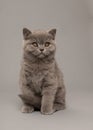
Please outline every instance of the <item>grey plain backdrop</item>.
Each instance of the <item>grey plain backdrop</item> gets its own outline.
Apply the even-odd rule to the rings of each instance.
[[[91,0],[0,0],[0,130],[24,130],[28,129],[37,130],[45,130],[49,129],[58,130],[93,130],[93,1]],[[45,29],[57,28],[57,34],[56,39],[57,49],[56,58],[58,62],[60,67],[64,74],[64,78],[67,91],[67,97],[66,95],[67,105],[67,109],[63,111],[56,112],[54,115],[48,116],[41,115],[40,112],[35,112],[32,114],[21,114],[20,109],[22,104],[20,100],[17,96],[20,92],[19,87],[19,77],[20,65],[22,54],[22,40],[23,42],[22,31],[23,27],[31,28],[32,30],[37,29]]]

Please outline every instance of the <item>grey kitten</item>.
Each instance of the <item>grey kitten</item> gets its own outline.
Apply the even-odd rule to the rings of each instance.
[[[26,28],[24,28],[23,31],[24,42],[23,49],[23,55],[21,68],[20,79],[21,94],[19,95],[22,100],[24,104],[22,107],[22,112],[27,113],[33,112],[35,109],[39,109],[40,110],[42,114],[51,114],[55,112],[56,111],[65,109],[65,88],[63,79],[63,75],[57,65],[55,58],[56,47],[55,42],[56,29],[52,29],[49,31],[36,31],[32,32]]]

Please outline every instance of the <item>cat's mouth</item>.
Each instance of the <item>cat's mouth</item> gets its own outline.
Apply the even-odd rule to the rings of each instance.
[[[46,57],[45,56],[45,55],[42,51],[38,56],[40,58]]]

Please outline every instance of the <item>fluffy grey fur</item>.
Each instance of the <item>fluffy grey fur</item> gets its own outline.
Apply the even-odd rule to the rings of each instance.
[[[24,104],[22,107],[22,112],[27,113],[33,112],[35,108],[40,110],[42,114],[51,114],[55,112],[56,111],[61,110],[65,108],[65,88],[63,79],[63,75],[59,69],[55,59],[55,55],[56,49],[55,41],[56,29],[52,29],[49,31],[36,31],[32,32],[26,28],[24,28],[23,31],[24,42],[23,49],[23,55],[21,67],[20,80],[21,94],[19,95],[22,100]]]

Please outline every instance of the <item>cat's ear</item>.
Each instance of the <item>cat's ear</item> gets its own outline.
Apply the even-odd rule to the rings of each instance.
[[[52,29],[47,32],[52,35],[53,39],[54,40],[55,40],[56,30],[57,29]]]
[[[23,36],[25,40],[29,39],[32,33],[29,29],[25,28],[23,28]]]

